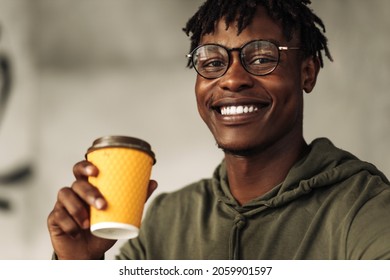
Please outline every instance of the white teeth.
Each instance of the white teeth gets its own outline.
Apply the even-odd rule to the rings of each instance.
[[[244,106],[239,105],[241,106],[229,106],[221,107],[221,114],[224,115],[234,115],[250,113],[257,111],[258,109],[259,108],[254,105]]]
[[[238,106],[236,110],[237,115],[238,114],[242,114],[244,111],[244,110],[243,106]]]

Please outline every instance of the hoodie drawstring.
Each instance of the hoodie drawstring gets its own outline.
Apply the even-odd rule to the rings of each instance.
[[[243,215],[239,214],[235,217],[233,227],[231,231],[229,243],[229,259],[233,260],[237,260],[239,259],[240,245],[240,231],[246,226],[247,222],[246,218]]]
[[[247,224],[249,218],[261,212],[270,207],[269,203],[264,203],[258,206],[258,208],[247,211],[245,213],[241,213],[235,209],[231,204],[230,206],[227,198],[220,198],[219,201],[228,209],[233,213],[235,217],[233,221],[233,226],[230,233],[229,244],[229,260],[238,260],[240,252],[240,243],[241,231]]]

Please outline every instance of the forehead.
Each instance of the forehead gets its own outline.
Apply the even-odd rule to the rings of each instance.
[[[238,35],[237,21],[231,23],[227,28],[224,17],[215,24],[214,32],[207,34],[201,37],[200,44],[211,43],[216,43],[230,47],[237,47],[242,45],[249,41],[257,39],[263,39],[273,41],[280,44],[286,44],[287,40],[284,35],[282,26],[280,22],[273,19],[269,16],[265,8],[259,5],[256,10],[255,14],[251,23]],[[298,40],[294,35],[292,41]]]

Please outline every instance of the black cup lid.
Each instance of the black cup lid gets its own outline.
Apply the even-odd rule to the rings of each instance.
[[[150,155],[153,159],[154,164],[156,162],[155,155],[153,152],[149,143],[145,141],[138,138],[126,136],[119,136],[116,135],[112,136],[105,136],[98,138],[97,139],[93,141],[92,146],[88,149],[87,153],[89,153],[93,151],[101,148],[114,147],[123,147],[137,149],[145,152]]]

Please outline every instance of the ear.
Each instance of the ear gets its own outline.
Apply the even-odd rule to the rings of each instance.
[[[313,89],[315,86],[320,67],[319,57],[315,56],[310,56],[306,58],[305,58],[302,63],[301,74],[301,87],[306,93],[310,93]]]

